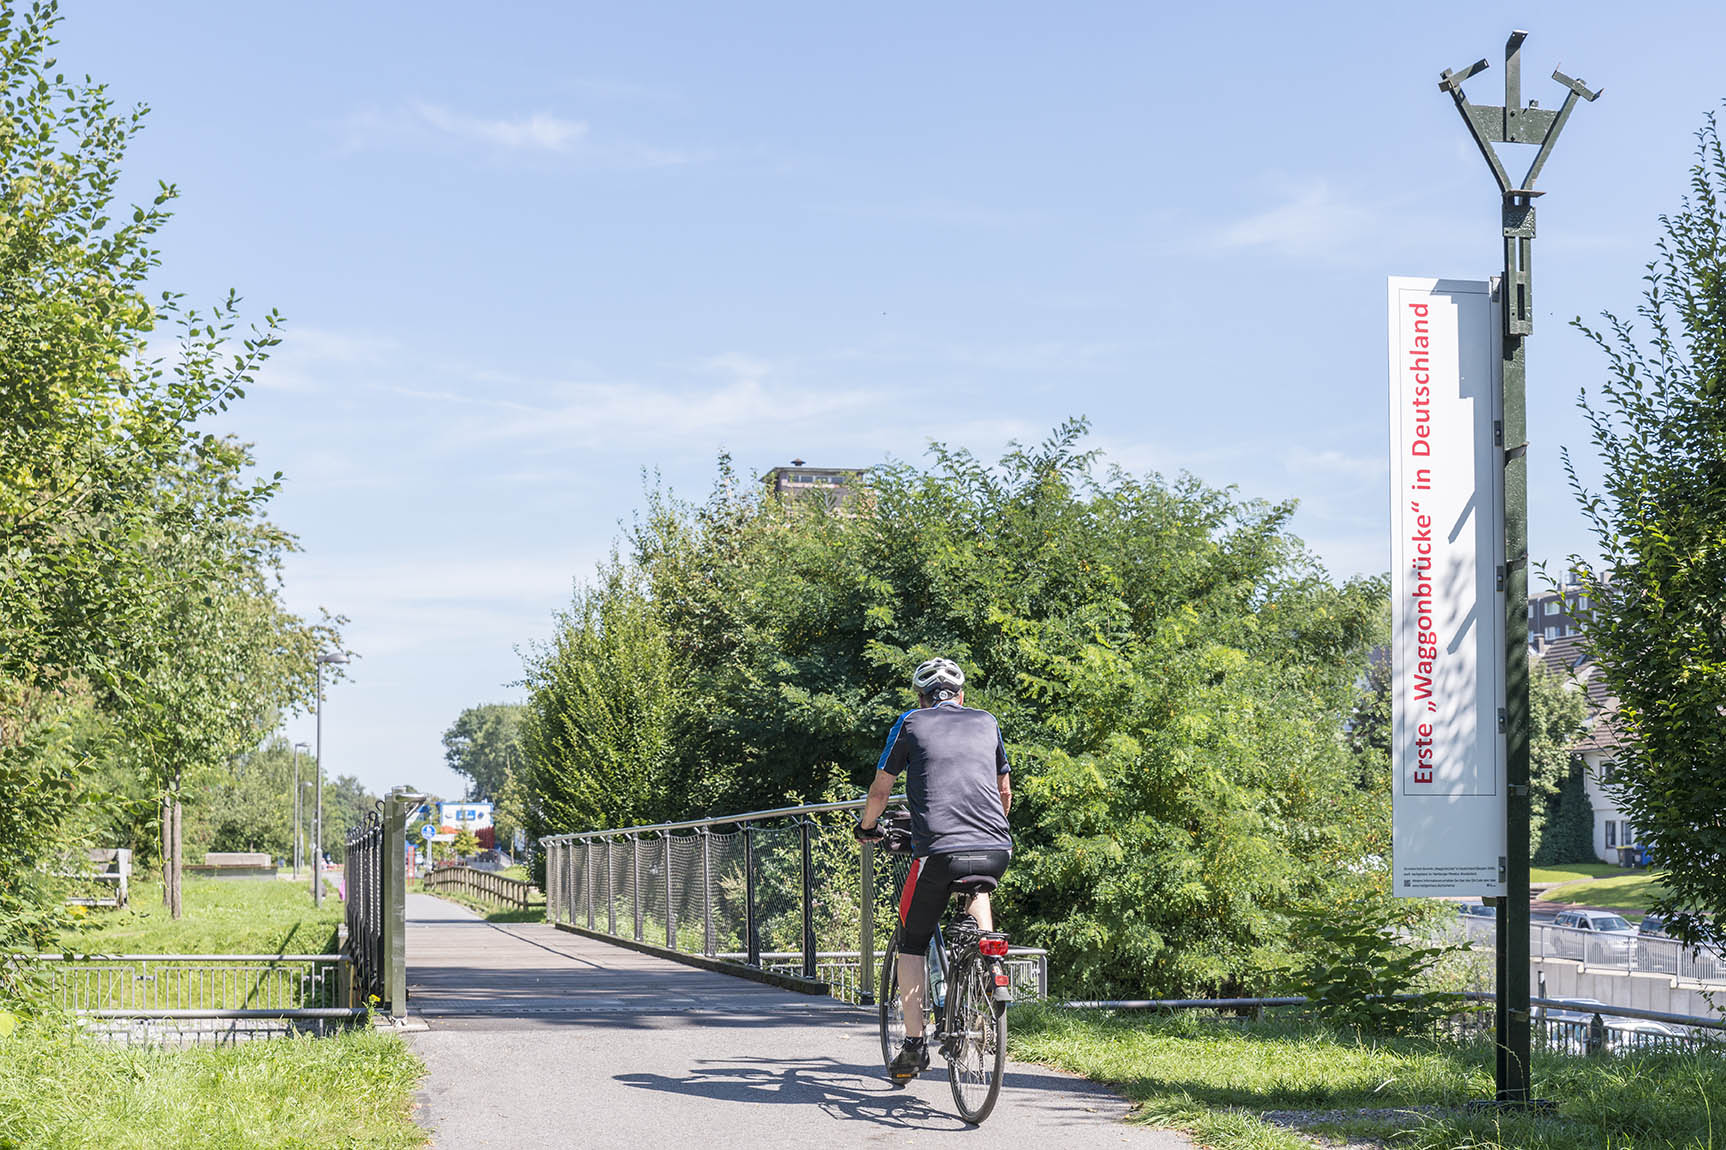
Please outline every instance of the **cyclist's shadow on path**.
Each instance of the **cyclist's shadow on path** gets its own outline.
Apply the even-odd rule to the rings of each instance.
[[[827,1058],[787,1059],[734,1059],[700,1065],[684,1077],[645,1073],[615,1075],[615,1081],[634,1087],[726,1101],[757,1104],[770,1103],[816,1106],[836,1118],[864,1121],[896,1129],[913,1130],[964,1130],[970,1127],[950,1111],[942,1112],[903,1088],[894,1088],[881,1075],[879,1066],[864,1067]],[[945,1095],[945,1075],[940,1076]]]

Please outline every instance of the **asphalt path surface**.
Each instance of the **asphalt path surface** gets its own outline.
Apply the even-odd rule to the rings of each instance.
[[[466,909],[425,895],[409,894],[407,948],[411,1014],[428,1027],[408,1037],[429,1068],[416,1116],[445,1150],[479,1147],[694,1147],[700,1150],[786,1146],[815,1148],[948,1145],[1182,1148],[1192,1144],[1178,1133],[1123,1122],[1128,1103],[1093,1083],[1043,1067],[1011,1062],[996,1110],[979,1129],[957,1118],[941,1059],[907,1088],[892,1088],[884,1078],[873,1014],[839,1002],[799,994],[645,955],[538,924],[490,924]]]

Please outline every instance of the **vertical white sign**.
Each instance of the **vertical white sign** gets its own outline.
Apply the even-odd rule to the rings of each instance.
[[[1499,310],[1487,282],[1394,277],[1389,281],[1389,354],[1392,554],[1393,892],[1401,896],[1497,896],[1505,893],[1505,739],[1499,728],[1505,656],[1502,564],[1502,462],[1494,431],[1502,409]]]

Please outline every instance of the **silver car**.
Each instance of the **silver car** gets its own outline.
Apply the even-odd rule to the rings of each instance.
[[[1637,928],[1617,913],[1594,910],[1569,910],[1558,913],[1554,918],[1550,938],[1550,951],[1556,955],[1580,959],[1585,962],[1623,964],[1628,963],[1637,938]]]

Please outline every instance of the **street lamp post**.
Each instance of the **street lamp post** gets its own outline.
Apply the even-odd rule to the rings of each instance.
[[[321,737],[322,691],[321,673],[324,665],[348,664],[349,660],[345,655],[334,653],[318,655],[315,660],[316,692],[315,722],[315,803],[313,823],[311,880],[314,905],[321,906],[322,894],[322,807],[321,802],[322,766]]]
[[[293,744],[295,777],[294,798],[293,869],[293,875],[297,880],[302,863],[302,812],[303,808],[300,769],[300,755],[310,747],[304,741]]]

